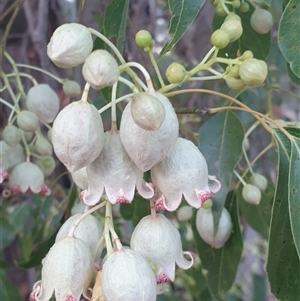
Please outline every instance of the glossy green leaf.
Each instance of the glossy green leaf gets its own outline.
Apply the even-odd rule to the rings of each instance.
[[[172,17],[170,22],[169,33],[172,37],[170,41],[166,43],[160,53],[159,58],[160,58],[165,54],[172,49],[172,48],[181,38],[193,21],[199,12],[205,1],[206,0],[180,0],[182,1],[174,0],[168,0],[169,7]]]
[[[10,300],[17,301],[22,301],[21,295],[20,295],[17,287],[6,277],[5,272],[1,272],[0,275],[0,300],[6,301]]]
[[[265,238],[267,239],[269,234],[269,228],[271,216],[271,211],[275,188],[270,184],[269,184],[266,190],[262,193],[262,197],[259,205],[250,204],[245,201],[242,196],[242,190],[243,186],[239,184],[239,188],[237,190],[237,197],[239,206],[241,210],[241,214],[245,219],[250,226]],[[246,183],[248,178],[245,178]]]
[[[229,181],[235,166],[241,157],[242,151],[242,144],[244,136],[244,130],[238,118],[230,111],[225,111],[217,114],[212,117],[201,126],[199,133],[199,148],[207,162],[210,175],[215,175],[222,184],[221,190],[214,195],[214,203],[215,223],[218,224],[219,217],[223,208],[228,191]]]
[[[213,248],[202,240],[197,231],[195,223],[195,215],[192,224],[196,247],[200,257],[203,268],[207,271],[206,279],[209,290],[213,297],[218,299],[223,298],[225,293],[230,289],[235,279],[237,268],[241,257],[243,246],[243,241],[240,228],[239,218],[236,197],[232,190],[227,196],[225,205],[231,216],[233,225],[233,229],[231,235],[222,249],[215,249]]]
[[[290,176],[291,144],[285,135],[278,131],[274,136],[278,146],[279,166],[276,190],[273,204],[269,242],[267,267],[267,272],[272,292],[275,296],[277,298],[282,301],[298,300],[300,295],[300,263],[296,248],[292,231],[289,213],[290,183]],[[291,128],[290,132],[294,132],[296,130]]]
[[[300,27],[300,4],[298,0],[291,0],[285,8],[280,21],[278,35],[278,44],[281,51],[287,61],[290,65],[291,69],[296,76],[300,79],[300,41],[299,37]]]
[[[251,50],[253,53],[255,58],[260,59],[264,59],[268,56],[270,49],[271,33],[263,34],[263,35],[258,33],[253,30],[250,24],[250,19],[254,9],[250,4],[250,8],[248,12],[242,13],[237,10],[236,13],[241,17],[243,29],[243,33],[239,40],[229,44],[228,46],[223,49],[219,50],[219,55],[223,57],[236,58],[238,53],[242,53],[247,50]],[[221,17],[215,14],[213,19],[212,26],[213,31],[220,28],[224,21],[225,17]]]
[[[116,43],[117,47],[121,53],[123,52],[126,29],[127,18],[128,14],[129,0],[110,0],[107,5],[105,12],[104,25],[104,33],[107,38],[116,37]]]
[[[292,71],[289,63],[287,63],[286,66],[287,73],[289,76],[292,82],[297,85],[300,86],[300,77],[296,76],[294,72]]]

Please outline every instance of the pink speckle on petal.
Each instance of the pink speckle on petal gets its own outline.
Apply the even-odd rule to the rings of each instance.
[[[13,194],[17,194],[22,192],[20,187],[21,186],[14,184],[10,186],[10,192]]]
[[[158,211],[166,210],[166,208],[163,200],[161,199],[159,199],[159,200],[155,202],[155,210]]]
[[[157,284],[166,283],[171,282],[170,278],[164,273],[160,273],[162,274],[157,275],[156,280]]]
[[[31,292],[31,293],[29,297],[29,301],[36,301],[35,295],[35,291]]]
[[[65,301],[77,301],[77,299],[73,294],[71,295],[67,295],[64,300]]]
[[[47,195],[49,191],[49,188],[46,186],[48,185],[42,184],[40,188],[41,188],[40,193],[38,194],[43,195]]]
[[[8,175],[9,175],[6,171],[1,171],[0,174],[0,183],[2,183],[7,177],[8,179]]]
[[[200,200],[201,204],[201,205],[207,200],[211,198],[212,198],[212,193],[210,191],[206,190],[196,190],[197,198]]]
[[[81,191],[79,194],[79,199],[82,200],[83,200],[85,192],[86,191]]]
[[[125,204],[125,203],[127,204],[131,202],[126,198],[124,194],[118,194],[117,196],[116,203]]]

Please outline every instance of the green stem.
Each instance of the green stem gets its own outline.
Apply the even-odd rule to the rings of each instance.
[[[38,83],[33,76],[30,75],[26,73],[19,72],[18,74],[20,77],[24,77],[29,78],[32,82],[34,86],[38,85]],[[10,77],[14,77],[17,75],[14,73],[10,73],[12,74],[7,74],[8,79]]]
[[[116,100],[116,104],[135,95],[137,93],[130,93],[132,94],[128,94],[117,99]],[[112,106],[111,102],[107,104],[100,109],[98,110],[99,114],[101,114]]]
[[[239,180],[243,185],[244,186],[248,185],[247,184],[239,174],[234,170],[233,171],[233,172]]]
[[[154,68],[158,79],[162,88],[163,86],[164,88],[165,84],[162,78],[159,68],[155,59],[154,56],[152,49],[148,52],[149,54],[150,60]]]

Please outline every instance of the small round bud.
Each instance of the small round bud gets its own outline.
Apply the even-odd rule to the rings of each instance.
[[[235,8],[239,8],[241,4],[240,0],[233,0],[232,3],[232,7]]]
[[[239,77],[239,65],[236,65],[232,66],[229,70],[229,75],[233,77],[238,79]]]
[[[43,156],[39,158],[38,158],[36,162],[36,164],[42,171],[45,177],[46,177],[50,176],[53,172],[55,168],[56,164],[54,158],[50,156]]]
[[[67,96],[72,97],[78,96],[81,92],[81,88],[79,84],[75,81],[69,80],[63,83],[63,91]]]
[[[262,193],[267,188],[268,184],[268,182],[266,178],[262,175],[257,173],[253,173],[250,179],[250,183],[256,186]]]
[[[244,13],[248,12],[250,7],[248,3],[247,2],[243,2],[243,4],[242,2],[239,8],[239,11],[243,13]]]
[[[108,51],[99,49],[101,50],[96,50],[91,53],[87,58],[84,63],[82,69],[82,73],[85,80],[90,84],[92,88],[98,90],[108,86],[112,86],[113,84],[117,82],[119,75],[119,70],[117,62],[114,58]]]
[[[212,45],[220,49],[222,49],[226,47],[229,43],[230,39],[229,35],[226,30],[220,29],[216,29],[218,30],[214,31],[211,37],[211,41]]]
[[[23,131],[25,138],[26,142],[30,143],[32,141],[34,134],[34,132],[31,132]],[[34,148],[33,144],[32,147]]]
[[[260,203],[261,197],[261,193],[259,189],[255,186],[250,184],[248,184],[244,186],[242,190],[242,196],[244,200],[248,203],[252,204],[257,205]]]
[[[238,90],[242,89],[246,87],[245,83],[239,78],[236,78],[232,76],[230,74],[226,75],[225,80],[225,81],[229,88],[234,90]]]
[[[35,149],[38,154],[46,156],[51,156],[53,152],[52,146],[49,141],[45,138],[43,137],[38,137],[36,140],[35,145]]]
[[[262,84],[265,80],[267,76],[268,72],[268,70],[266,62],[262,60],[258,60],[253,58],[242,62],[240,65],[240,77],[243,82],[248,86],[257,86]]]
[[[55,65],[61,68],[71,68],[76,66],[84,62],[87,57],[91,52],[93,48],[93,41],[92,36],[89,30],[83,25],[75,23],[68,23],[60,26],[55,30],[47,47],[47,55]]]
[[[223,23],[230,20],[233,20],[241,22],[241,17],[233,12],[230,12],[225,19]]]
[[[226,21],[222,24],[221,29],[226,30],[229,36],[230,42],[233,42],[239,39],[241,36],[243,32],[243,30],[241,22],[236,20],[230,20]]]
[[[250,21],[251,26],[256,33],[264,34],[268,33],[271,29],[273,25],[273,19],[272,14],[268,11],[264,9],[256,9],[251,16]]]
[[[152,37],[149,31],[145,30],[140,30],[135,36],[135,41],[138,46],[143,49],[147,47],[152,47]]]
[[[131,114],[134,121],[138,126],[145,130],[150,131],[155,131],[159,129],[161,125],[165,118],[165,111],[164,107],[160,101],[160,100],[150,94],[146,93],[139,93],[134,95],[131,101]]]
[[[8,125],[4,128],[3,133],[3,140],[11,147],[15,147],[21,140],[21,133],[19,129],[16,126],[12,125]]]
[[[212,199],[210,199],[206,200],[202,205],[201,208],[206,209],[211,209],[213,205],[213,203]]]
[[[226,12],[221,4],[218,3],[216,7],[216,14],[221,17],[222,17],[226,16]]]
[[[254,57],[253,53],[251,52],[253,51],[248,50],[246,51],[245,51],[239,59],[241,60],[239,61],[244,61]]]
[[[179,221],[183,222],[187,222],[188,221],[192,218],[193,214],[193,208],[190,206],[184,206],[180,207],[177,213],[177,217]]]
[[[166,76],[169,82],[173,84],[177,84],[183,81],[185,77],[186,73],[186,70],[184,66],[183,65],[176,62],[173,62],[173,63],[169,65],[166,71]]]
[[[20,129],[30,132],[34,132],[38,129],[39,125],[39,120],[37,115],[30,111],[24,110],[20,112],[17,117],[17,123]]]

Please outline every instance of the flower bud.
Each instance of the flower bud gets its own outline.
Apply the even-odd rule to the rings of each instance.
[[[145,30],[140,30],[135,36],[135,41],[138,46],[143,49],[147,47],[152,47],[152,37],[149,31]]]
[[[268,33],[272,28],[273,24],[273,18],[272,14],[268,11],[264,9],[256,9],[251,16],[250,20],[250,24],[254,31],[258,32],[256,33],[264,34]]]
[[[87,174],[86,167],[84,167],[76,171],[71,173],[72,178],[76,185],[83,190],[86,190],[88,187],[88,178]]]
[[[187,269],[192,266],[194,261],[193,256],[190,252],[183,252],[180,234],[178,230],[173,225],[164,215],[158,214],[155,216],[146,216],[137,225],[133,232],[130,243],[132,249],[140,254],[145,258],[156,264],[158,269],[156,277],[158,283],[174,281],[175,277],[175,261],[182,269]],[[189,261],[184,258],[184,254],[189,255],[190,259]]]
[[[261,193],[258,187],[255,186],[251,184],[248,184],[244,186],[242,190],[242,196],[244,200],[248,203],[252,204],[257,205],[260,203],[261,197]]]
[[[40,168],[36,165],[30,162],[24,162],[14,167],[10,175],[9,180],[10,189],[12,193],[25,193],[29,190],[33,193],[44,195],[49,195],[51,192],[48,187],[44,183],[44,175]]]
[[[254,57],[254,56],[252,52],[253,51],[247,50],[246,50],[239,59],[241,60],[239,61],[244,61]]]
[[[211,209],[213,205],[213,203],[212,199],[210,199],[206,200],[202,205],[201,208],[206,209]]]
[[[268,182],[266,178],[262,175],[258,173],[253,173],[250,179],[250,183],[256,186],[261,192],[265,191],[268,185]]]
[[[33,132],[23,131],[25,139],[27,143],[30,143],[35,135],[34,135],[35,133]],[[30,144],[29,147],[34,145]]]
[[[235,13],[234,12],[230,12],[226,17],[224,21],[225,22],[231,20],[233,20],[241,22],[241,17]]]
[[[67,168],[71,172],[78,170],[94,161],[99,155],[103,146],[103,136],[104,134],[102,121],[97,109],[93,105],[83,101],[76,101],[66,106],[58,115],[53,123],[52,140],[54,151],[58,158]]]
[[[227,85],[230,89],[236,90],[240,90],[245,88],[246,86],[244,82],[239,78],[235,78],[229,74],[224,77],[226,78],[224,78]]]
[[[188,221],[192,218],[193,212],[193,211],[192,207],[188,206],[185,205],[185,206],[180,207],[177,213],[177,217],[179,221],[184,222]]]
[[[199,234],[202,239],[208,244],[217,249],[222,248],[228,239],[231,233],[232,229],[232,223],[230,215],[226,208],[223,208],[221,214],[217,231],[214,237],[214,227],[213,214],[211,209],[207,209],[207,210],[200,208],[197,213],[196,218],[196,227]]]
[[[53,150],[52,151],[52,146],[48,140],[46,138],[42,137],[38,137],[36,140],[35,145],[35,149],[38,154],[46,156],[52,156]]]
[[[230,43],[235,41],[239,39],[241,36],[243,32],[243,30],[241,22],[236,20],[231,20],[231,19],[227,21],[226,21],[222,24],[221,29],[226,31],[228,33],[229,37],[229,41]]]
[[[31,111],[23,110],[17,116],[17,123],[20,129],[24,130],[22,131],[34,132],[38,129],[39,125],[39,120],[37,115]]]
[[[78,96],[81,92],[81,88],[79,84],[76,81],[68,80],[67,81],[63,83],[63,91],[67,96],[72,97]]]
[[[165,118],[159,129],[155,131],[147,131],[138,126],[134,121],[131,114],[131,102],[128,103],[123,112],[120,127],[120,136],[124,147],[128,155],[141,171],[146,171],[152,168],[153,166],[164,158],[174,143],[175,143],[178,136],[178,120],[175,112],[169,100],[164,96],[157,92],[155,92],[150,94],[159,100],[160,100],[165,110]]]
[[[131,301],[156,301],[156,283],[155,276],[148,263],[143,257],[133,250],[125,248],[119,251],[116,251],[109,256],[104,263],[102,271],[102,287],[105,298],[106,301],[118,301],[122,300]]]
[[[211,37],[211,41],[212,45],[220,49],[222,49],[226,47],[229,43],[230,39],[229,40],[229,35],[226,30],[220,29],[216,29],[218,30],[214,31]]]
[[[8,125],[4,128],[3,133],[3,140],[11,147],[15,147],[21,140],[21,133],[19,129],[16,126],[12,125]]]
[[[117,62],[111,54],[105,50],[95,50],[88,56],[82,68],[82,73],[85,80],[90,84],[92,88],[98,90],[108,86],[112,86],[113,84],[117,82],[119,75],[119,71]]]
[[[55,30],[47,47],[47,54],[53,63],[57,66],[61,68],[71,68],[76,66],[84,62],[87,57],[91,52],[93,47],[93,43],[92,36],[88,29],[83,25],[75,23],[68,23],[60,26]]]
[[[184,66],[183,65],[176,62],[173,62],[173,63],[169,65],[166,71],[166,76],[169,82],[173,84],[177,84],[182,82],[184,79],[186,74],[186,70]]]
[[[53,172],[56,166],[56,164],[54,158],[50,156],[41,156],[41,157],[37,159],[36,164],[42,171],[45,177],[46,177],[50,176]]]
[[[5,170],[8,171],[15,167],[17,165],[25,161],[26,157],[25,156],[24,150],[21,144],[16,145],[15,147],[11,147],[4,142],[5,141],[0,141],[0,162]]]
[[[131,114],[134,121],[138,126],[145,130],[150,131],[154,131],[159,129],[165,117],[165,111],[164,107],[159,99],[155,97],[148,93],[139,93],[134,95],[131,101]]]
[[[94,272],[92,256],[90,251],[86,244],[80,239],[72,237],[67,237],[55,243],[50,250],[44,259],[41,274],[43,279],[35,283],[33,290],[30,296],[30,301],[49,301],[54,293],[57,301],[75,301],[80,300],[82,293],[86,298],[88,294],[88,289],[93,277]]]
[[[248,86],[257,86],[262,84],[265,80],[267,76],[268,72],[268,70],[267,65],[265,61],[253,58],[242,62],[240,65],[240,77],[243,82]]]
[[[245,13],[249,11],[250,6],[247,2],[243,2],[243,4],[242,2],[239,8],[239,11],[243,13]]]
[[[58,96],[55,92],[49,85],[45,84],[38,84],[40,85],[33,86],[28,92],[26,100],[26,105],[28,110],[36,114],[41,122],[47,124],[52,123],[57,114],[59,110],[60,104]]]

